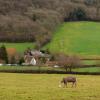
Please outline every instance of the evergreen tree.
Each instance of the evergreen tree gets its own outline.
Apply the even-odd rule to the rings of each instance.
[[[6,62],[7,64],[8,62],[8,57],[7,53],[6,48],[3,44],[0,48],[0,58]]]

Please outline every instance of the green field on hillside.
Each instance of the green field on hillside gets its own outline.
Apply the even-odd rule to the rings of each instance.
[[[56,53],[54,52],[58,53],[56,52],[62,52],[66,54],[72,54],[87,55],[100,55],[100,43],[99,45],[100,41],[100,23],[94,22],[86,22],[82,21],[84,22],[67,22],[65,23],[59,28],[57,30],[54,34],[52,41],[47,45],[43,48],[48,48],[51,52]]]
[[[50,74],[18,74],[12,73],[14,74],[8,73],[0,73],[0,100],[100,100],[100,76],[92,76],[88,75],[84,76],[85,75],[75,75],[77,79],[77,87],[71,88],[71,84],[68,84],[68,88],[60,88],[58,87],[59,83],[63,77],[69,76],[73,76],[72,75]]]
[[[34,48],[34,44],[32,43],[0,43],[0,46],[5,45],[7,49],[8,48],[14,48],[18,51],[17,52],[21,53],[25,51],[23,50],[26,50],[28,47],[33,48]]]

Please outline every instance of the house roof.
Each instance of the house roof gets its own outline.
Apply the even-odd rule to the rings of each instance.
[[[50,55],[42,53],[43,52],[37,51],[31,51],[31,53],[33,56],[40,57],[48,57],[46,58],[50,57]]]

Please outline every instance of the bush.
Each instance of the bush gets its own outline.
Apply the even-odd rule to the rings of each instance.
[[[86,20],[87,18],[86,19],[86,14],[84,10],[80,8],[76,8],[78,9],[74,9],[74,11],[69,14],[69,18],[68,19],[72,21],[77,21]]]
[[[23,57],[22,56],[19,60],[19,65],[23,65],[21,64],[25,62]]]
[[[16,60],[15,56],[12,56],[11,59],[10,63],[12,64],[16,64]]]
[[[8,62],[8,57],[7,53],[6,48],[3,44],[0,49],[0,59],[4,60],[7,64]]]
[[[39,49],[43,46],[49,42],[50,42],[51,38],[51,34],[50,34],[47,32],[43,33],[38,35],[37,34],[35,38],[36,44],[35,48],[38,49]]]
[[[84,3],[89,6],[92,6],[96,4],[96,0],[85,0]]]

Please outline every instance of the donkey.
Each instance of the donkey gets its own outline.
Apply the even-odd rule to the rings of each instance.
[[[63,83],[64,87],[67,87],[67,83],[72,83],[72,87],[75,86],[76,88],[76,77],[68,76],[70,77],[63,78],[60,83],[59,87],[61,87]]]

